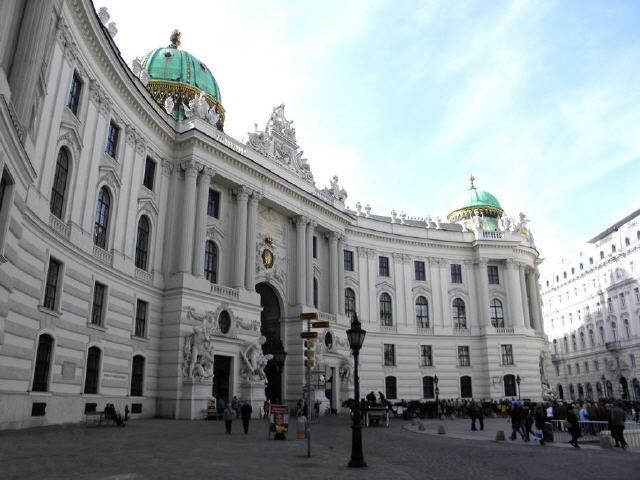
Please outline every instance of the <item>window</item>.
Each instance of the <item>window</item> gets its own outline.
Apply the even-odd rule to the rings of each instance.
[[[571,274],[574,275],[575,273],[575,269],[573,266],[571,269]]]
[[[630,246],[630,239],[627,237],[625,237],[625,246]]]
[[[605,256],[603,251],[600,251],[600,259],[604,259]]]
[[[631,339],[631,333],[630,324],[628,319],[624,319],[624,323],[623,321],[625,332],[625,338],[629,339],[630,337]]]
[[[598,360],[594,360],[594,371],[598,372],[599,370],[599,362]]]
[[[144,374],[145,360],[143,356],[139,355],[134,355],[132,363],[131,386],[131,396],[143,396],[143,384]]]
[[[616,253],[616,245],[612,245],[611,248],[612,253]]]
[[[356,301],[355,294],[354,290],[350,288],[345,288],[345,315],[351,318],[356,311]]]
[[[389,293],[383,292],[380,297],[379,304],[380,302],[380,321],[383,326],[393,326],[392,309],[392,302]]]
[[[209,188],[208,196],[207,211],[207,216],[215,218],[219,218],[220,196],[220,192]]]
[[[602,325],[598,327],[600,328],[599,329],[600,341],[603,346],[605,343],[605,333],[604,328]]]
[[[460,394],[461,398],[472,398],[472,380],[470,376],[462,376],[460,379]]]
[[[434,381],[433,377],[429,376],[426,376],[422,378],[422,382],[423,398],[427,399],[432,398],[434,398]]]
[[[584,369],[585,373],[589,373],[590,369],[589,368],[589,364],[586,360],[584,363]]]
[[[80,96],[82,88],[82,82],[78,74],[74,71],[70,90],[69,95],[67,102],[67,107],[72,111],[74,115],[77,115],[79,103]]]
[[[388,257],[380,256],[379,259],[379,276],[389,277],[389,259]]]
[[[393,344],[384,344],[384,366],[395,366],[396,364],[395,353],[395,345]]]
[[[560,374],[559,366],[557,365],[553,366],[555,367],[555,374],[557,378]]]
[[[629,357],[629,362],[631,367],[634,368],[636,367],[636,359],[634,354],[630,354]]]
[[[450,268],[451,270],[451,283],[462,283],[462,278],[461,265],[459,264],[451,264]]]
[[[104,310],[105,296],[106,287],[96,281],[94,285],[93,298],[91,321],[91,324],[101,326],[103,325]]]
[[[514,365],[513,351],[511,343],[506,345],[501,345],[501,357],[502,365]]]
[[[86,394],[94,394],[98,393],[98,387],[100,371],[101,351],[98,347],[93,346],[89,348],[87,358],[84,392]]]
[[[576,338],[575,334],[572,334],[571,337],[572,347],[573,351],[577,351],[577,345]]]
[[[636,303],[640,303],[640,287],[635,287],[634,289],[634,293],[636,301]]]
[[[470,360],[469,347],[467,346],[458,346],[458,366],[470,366]]]
[[[107,249],[107,236],[110,210],[111,198],[108,190],[106,187],[102,187],[99,193],[96,211],[94,234],[94,244],[103,249]]]
[[[344,259],[344,270],[347,271],[354,271],[354,252],[349,250],[345,250],[343,251]]]
[[[589,264],[592,265],[593,265],[593,257],[590,257],[589,260]]]
[[[567,273],[565,270],[563,273],[563,278],[566,279],[567,277]]]
[[[419,328],[429,328],[430,324],[429,321],[428,302],[426,298],[422,296],[418,296],[415,303],[416,313],[416,323]]]
[[[115,159],[116,158],[118,142],[120,129],[117,126],[113,121],[111,121],[109,127],[106,148],[106,153],[110,156]]]
[[[585,337],[584,332],[581,331],[579,335],[580,335],[580,346],[583,351],[586,347]]]
[[[498,267],[493,265],[489,265],[487,268],[488,276],[488,283],[496,285],[499,284],[499,278]]]
[[[426,277],[425,266],[425,262],[423,261],[414,261],[415,280],[420,281],[425,281]]]
[[[385,393],[387,399],[397,399],[397,386],[396,377],[392,376],[386,376],[385,379]]]
[[[44,392],[48,391],[49,381],[49,375],[51,364],[53,345],[53,338],[47,334],[42,334],[39,338],[38,343],[32,390],[36,392]]]
[[[620,293],[619,296],[620,305],[623,309],[626,306],[625,297],[624,293]]]
[[[313,282],[313,303],[315,308],[318,309],[319,301],[319,289],[318,282],[317,278],[314,277]]]
[[[505,397],[515,397],[517,394],[517,388],[515,376],[511,374],[507,374],[509,375],[504,375],[503,379],[504,383],[504,393]]]
[[[214,242],[208,239],[205,244],[205,253],[204,268],[205,278],[212,283],[217,283],[217,261],[218,251],[216,246]]]
[[[148,190],[153,190],[154,184],[156,166],[156,162],[149,157],[147,157],[145,163],[145,170],[143,180],[143,184]]]
[[[503,305],[501,301],[497,299],[492,299],[490,303],[490,311],[491,321],[492,325],[496,328],[504,328],[505,326],[503,309]]]
[[[618,339],[617,330],[617,326],[615,322],[611,322],[611,326],[612,338],[613,341],[617,341]]]
[[[578,376],[581,372],[580,367],[580,364],[578,363],[575,364],[576,373]]]
[[[465,304],[463,300],[459,298],[455,298],[452,303],[453,311],[453,327],[455,328],[462,329],[467,328],[466,319],[466,313]]]
[[[568,340],[569,339],[565,336],[563,340],[564,342],[564,353],[568,353],[569,351]]]
[[[582,262],[578,264],[580,265],[579,266],[580,270],[583,270],[584,268],[584,266]]]
[[[557,340],[558,339],[554,339],[553,342],[554,355],[558,353]]]
[[[568,375],[572,375],[572,365],[568,364],[567,367],[567,371]]]
[[[146,336],[147,321],[148,309],[148,302],[138,299],[136,305],[136,312],[134,332],[134,336],[142,338]]]
[[[610,314],[613,310],[612,300],[611,298],[607,298],[607,309]]]
[[[62,220],[63,209],[67,183],[69,168],[69,155],[66,148],[61,148],[58,154],[55,171],[54,180],[52,187],[50,202],[50,213]]]
[[[595,345],[595,338],[593,329],[590,329],[589,332],[590,347],[594,347]]]
[[[317,237],[315,236],[313,236],[312,243],[312,256],[315,260],[316,259],[318,258],[317,253]]]
[[[135,266],[142,270],[147,270],[148,264],[148,255],[150,231],[150,223],[147,217],[143,215],[140,218],[138,223],[137,236],[135,259]]]
[[[58,297],[58,286],[60,278],[61,263],[54,259],[50,258],[45,289],[44,303],[43,306],[52,311],[56,309]]]
[[[432,357],[432,349],[431,345],[421,345],[420,348],[420,355],[421,361],[420,365],[426,367],[428,367],[433,366]]]

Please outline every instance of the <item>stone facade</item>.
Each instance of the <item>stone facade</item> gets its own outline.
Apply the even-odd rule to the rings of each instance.
[[[640,400],[640,370],[637,365],[640,358],[640,209],[591,239],[577,259],[554,267],[543,281],[542,297],[545,326],[550,338],[551,383],[558,395],[569,400],[611,398]]]
[[[228,399],[235,395],[253,402],[256,413],[265,395],[262,373],[252,368],[265,360],[267,375],[282,401],[293,405],[301,397],[304,378],[301,312],[316,311],[331,325],[319,334],[315,378],[322,382],[317,396],[337,408],[352,392],[351,360],[345,333],[351,321],[344,308],[355,308],[368,333],[361,355],[361,392],[383,391],[392,399],[432,399],[433,389],[423,387],[423,379],[438,375],[440,398],[504,398],[503,378],[520,375],[522,397],[540,398],[542,353],[546,344],[538,298],[538,253],[525,226],[487,231],[478,215],[470,225],[408,218],[403,214],[384,217],[345,208],[346,193],[335,177],[328,188],[318,189],[282,106],[275,107],[264,130],[252,133],[244,145],[197,115],[177,122],[149,95],[143,70],[126,68],[114,46],[115,24],[106,29],[89,1],[7,0],[0,7],[0,169],[3,174],[0,210],[0,429],[81,421],[87,404],[129,406],[134,415],[197,419],[214,391]],[[288,353],[283,368],[274,370],[269,358],[280,347]],[[264,354],[248,348],[265,335]],[[454,300],[464,301],[464,315],[454,315]],[[461,389],[461,379],[468,377],[472,390]],[[431,358],[422,355],[422,346],[430,346]],[[500,314],[489,306],[500,301]]]

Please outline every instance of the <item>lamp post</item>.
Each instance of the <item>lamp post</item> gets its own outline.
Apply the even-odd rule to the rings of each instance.
[[[354,358],[354,394],[355,400],[352,430],[352,447],[351,458],[347,466],[354,468],[360,468],[368,466],[364,460],[362,445],[362,429],[360,413],[360,397],[359,386],[358,363],[359,352],[363,344],[366,333],[366,331],[361,328],[361,324],[358,320],[357,315],[354,311],[352,317],[351,328],[346,332],[348,339]]]
[[[516,377],[516,381],[518,389],[518,396],[519,400],[521,399],[520,388],[521,379],[519,375],[519,373]]]
[[[273,353],[273,357],[274,365],[279,376],[278,380],[278,395],[277,402],[281,404],[282,396],[282,381],[281,377],[287,354],[288,353],[281,348]]]
[[[435,385],[435,389],[436,409],[436,418],[440,415],[438,414],[439,408],[439,394],[438,379],[437,375],[434,375],[434,377],[433,381]]]

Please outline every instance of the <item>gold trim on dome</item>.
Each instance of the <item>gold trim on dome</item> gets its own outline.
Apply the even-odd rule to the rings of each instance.
[[[462,219],[469,218],[473,217],[475,210],[478,210],[479,214],[486,217],[496,217],[498,218],[502,216],[504,212],[503,210],[495,207],[489,206],[471,206],[469,207],[465,207],[456,210],[450,213],[447,217],[449,222],[455,222]]]
[[[157,104],[164,108],[164,102],[167,97],[171,96],[177,105],[186,104],[200,94],[201,90],[194,86],[179,82],[164,80],[148,80],[147,89],[150,93]],[[219,117],[220,124],[224,125],[225,113],[224,108],[220,102],[207,92],[205,92],[205,97],[210,107],[216,107]]]

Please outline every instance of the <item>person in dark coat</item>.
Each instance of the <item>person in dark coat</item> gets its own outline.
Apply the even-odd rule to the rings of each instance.
[[[241,417],[245,436],[248,432],[249,428],[249,423],[251,418],[252,412],[252,407],[246,400],[240,408]]]
[[[615,447],[620,447],[626,450],[627,444],[624,438],[624,431],[625,425],[626,415],[624,411],[621,407],[620,402],[611,409],[609,422],[610,426],[611,435],[615,442]]]
[[[233,409],[232,408],[230,403],[227,403],[223,413],[223,418],[225,425],[225,430],[226,434],[231,434],[231,432],[233,421],[235,417],[235,413]]]
[[[567,412],[567,422],[569,426],[568,430],[572,438],[569,443],[576,448],[580,448],[578,444],[578,439],[581,435],[581,430],[577,415],[575,413],[573,408],[569,408]]]
[[[534,419],[536,428],[541,432],[540,445],[545,445],[544,432],[544,426],[547,419],[546,413],[546,409],[544,407],[542,403],[539,403],[534,411]]]

